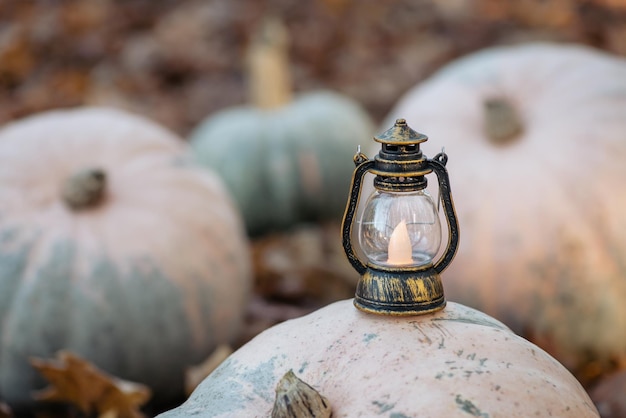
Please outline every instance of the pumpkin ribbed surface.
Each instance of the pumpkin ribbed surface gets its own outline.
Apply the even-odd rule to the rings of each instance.
[[[449,156],[448,169],[462,233],[457,257],[445,274],[444,285],[448,298],[477,308],[501,320],[518,332],[534,339],[570,367],[575,368],[590,360],[604,362],[626,356],[626,202],[626,74],[626,61],[582,46],[551,44],[529,44],[495,48],[477,53],[454,62],[406,94],[390,113],[388,123],[400,116],[429,136],[438,149],[425,152],[432,157],[443,146]]]
[[[290,370],[325,397],[332,409],[332,417],[469,417],[546,417],[550,416],[584,418],[598,416],[593,404],[579,383],[563,366],[535,345],[514,334],[499,321],[465,306],[449,302],[445,309],[433,314],[413,317],[389,317],[366,314],[354,308],[352,300],[345,300],[330,305],[304,317],[284,322],[260,334],[232,355],[204,380],[182,406],[163,414],[159,418],[198,417],[269,417],[275,397],[275,388],[285,373]]]
[[[202,360],[219,343],[232,339],[242,319],[243,306],[248,293],[251,273],[248,249],[240,217],[217,176],[188,163],[182,140],[148,120],[111,109],[88,108],[44,113],[10,124],[0,131],[0,397],[14,404],[29,404],[32,390],[44,384],[27,360],[32,356],[46,358],[62,348],[75,352],[111,374],[150,385],[159,402],[182,395],[184,367]]]

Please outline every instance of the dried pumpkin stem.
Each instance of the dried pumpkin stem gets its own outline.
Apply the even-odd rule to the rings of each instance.
[[[284,25],[277,19],[268,17],[264,20],[249,49],[247,56],[250,102],[253,106],[263,109],[274,109],[288,104],[292,100],[291,79],[288,56],[288,33]]]
[[[276,388],[276,397],[273,409],[270,418],[329,418],[332,414],[331,408],[328,400],[308,384],[304,382],[295,375],[291,369],[281,379]]]
[[[76,172],[67,179],[63,185],[61,192],[63,201],[73,210],[81,210],[97,206],[102,200],[104,196],[106,188],[106,173],[101,169],[87,169]]]
[[[523,124],[518,112],[508,99],[500,98],[491,98],[484,101],[484,129],[488,139],[493,143],[499,145],[505,145],[510,143],[517,139],[523,132]]]

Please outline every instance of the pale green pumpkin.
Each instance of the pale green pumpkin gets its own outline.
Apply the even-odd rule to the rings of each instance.
[[[112,374],[149,385],[158,403],[182,396],[185,367],[201,361],[219,343],[228,342],[237,334],[251,280],[249,253],[242,222],[220,179],[209,171],[189,164],[183,141],[148,120],[110,109],[91,108],[43,113],[8,125],[0,131],[0,398],[19,407],[32,403],[31,392],[45,384],[29,363],[29,357],[49,358],[59,349],[68,349]]]
[[[210,116],[191,133],[190,140],[198,160],[220,174],[237,202],[250,233],[256,234],[289,227],[299,222],[339,218],[345,207],[353,166],[351,162],[359,144],[369,141],[373,133],[373,125],[367,113],[354,101],[337,93],[322,91],[301,95],[292,100],[291,96],[284,30],[275,22],[270,22],[252,46],[249,57],[250,65],[251,104],[222,111]]]

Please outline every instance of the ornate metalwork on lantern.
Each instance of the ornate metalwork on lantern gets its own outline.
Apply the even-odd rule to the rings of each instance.
[[[443,151],[430,160],[420,151],[420,144],[427,141],[428,137],[411,129],[404,119],[397,119],[393,127],[373,139],[381,144],[381,149],[374,159],[369,159],[359,150],[354,158],[356,168],[353,174],[352,184],[342,226],[343,247],[350,262],[361,276],[357,286],[354,303],[357,308],[370,313],[390,315],[419,315],[443,309],[446,304],[440,274],[449,264],[456,253],[459,237],[458,223],[451,194],[448,174],[446,168],[447,156]],[[427,175],[434,172],[437,176],[440,196],[448,226],[448,239],[447,246],[439,258],[435,260],[441,245],[442,231],[437,208],[433,199],[427,190]],[[367,260],[362,262],[352,244],[354,219],[356,215],[364,177],[367,172],[375,175],[373,183],[375,190],[368,198],[358,222],[358,240],[361,251]]]

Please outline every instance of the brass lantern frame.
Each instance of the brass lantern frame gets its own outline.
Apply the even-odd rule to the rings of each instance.
[[[385,315],[418,315],[433,312],[444,308],[446,303],[440,275],[449,265],[457,251],[459,239],[459,227],[450,188],[449,177],[446,168],[447,156],[443,151],[430,160],[422,154],[419,145],[427,141],[428,137],[411,129],[404,119],[398,119],[392,128],[373,138],[382,145],[381,151],[372,161],[359,151],[354,157],[356,168],[353,174],[350,192],[342,224],[342,240],[345,253],[350,263],[361,276],[357,284],[354,301],[355,307],[366,312]],[[444,211],[448,227],[448,240],[446,249],[437,261],[425,265],[391,268],[360,260],[352,246],[352,230],[364,177],[367,172],[375,174],[374,185],[377,190],[396,192],[410,192],[422,190],[427,187],[426,175],[434,172],[438,179],[440,198]]]

